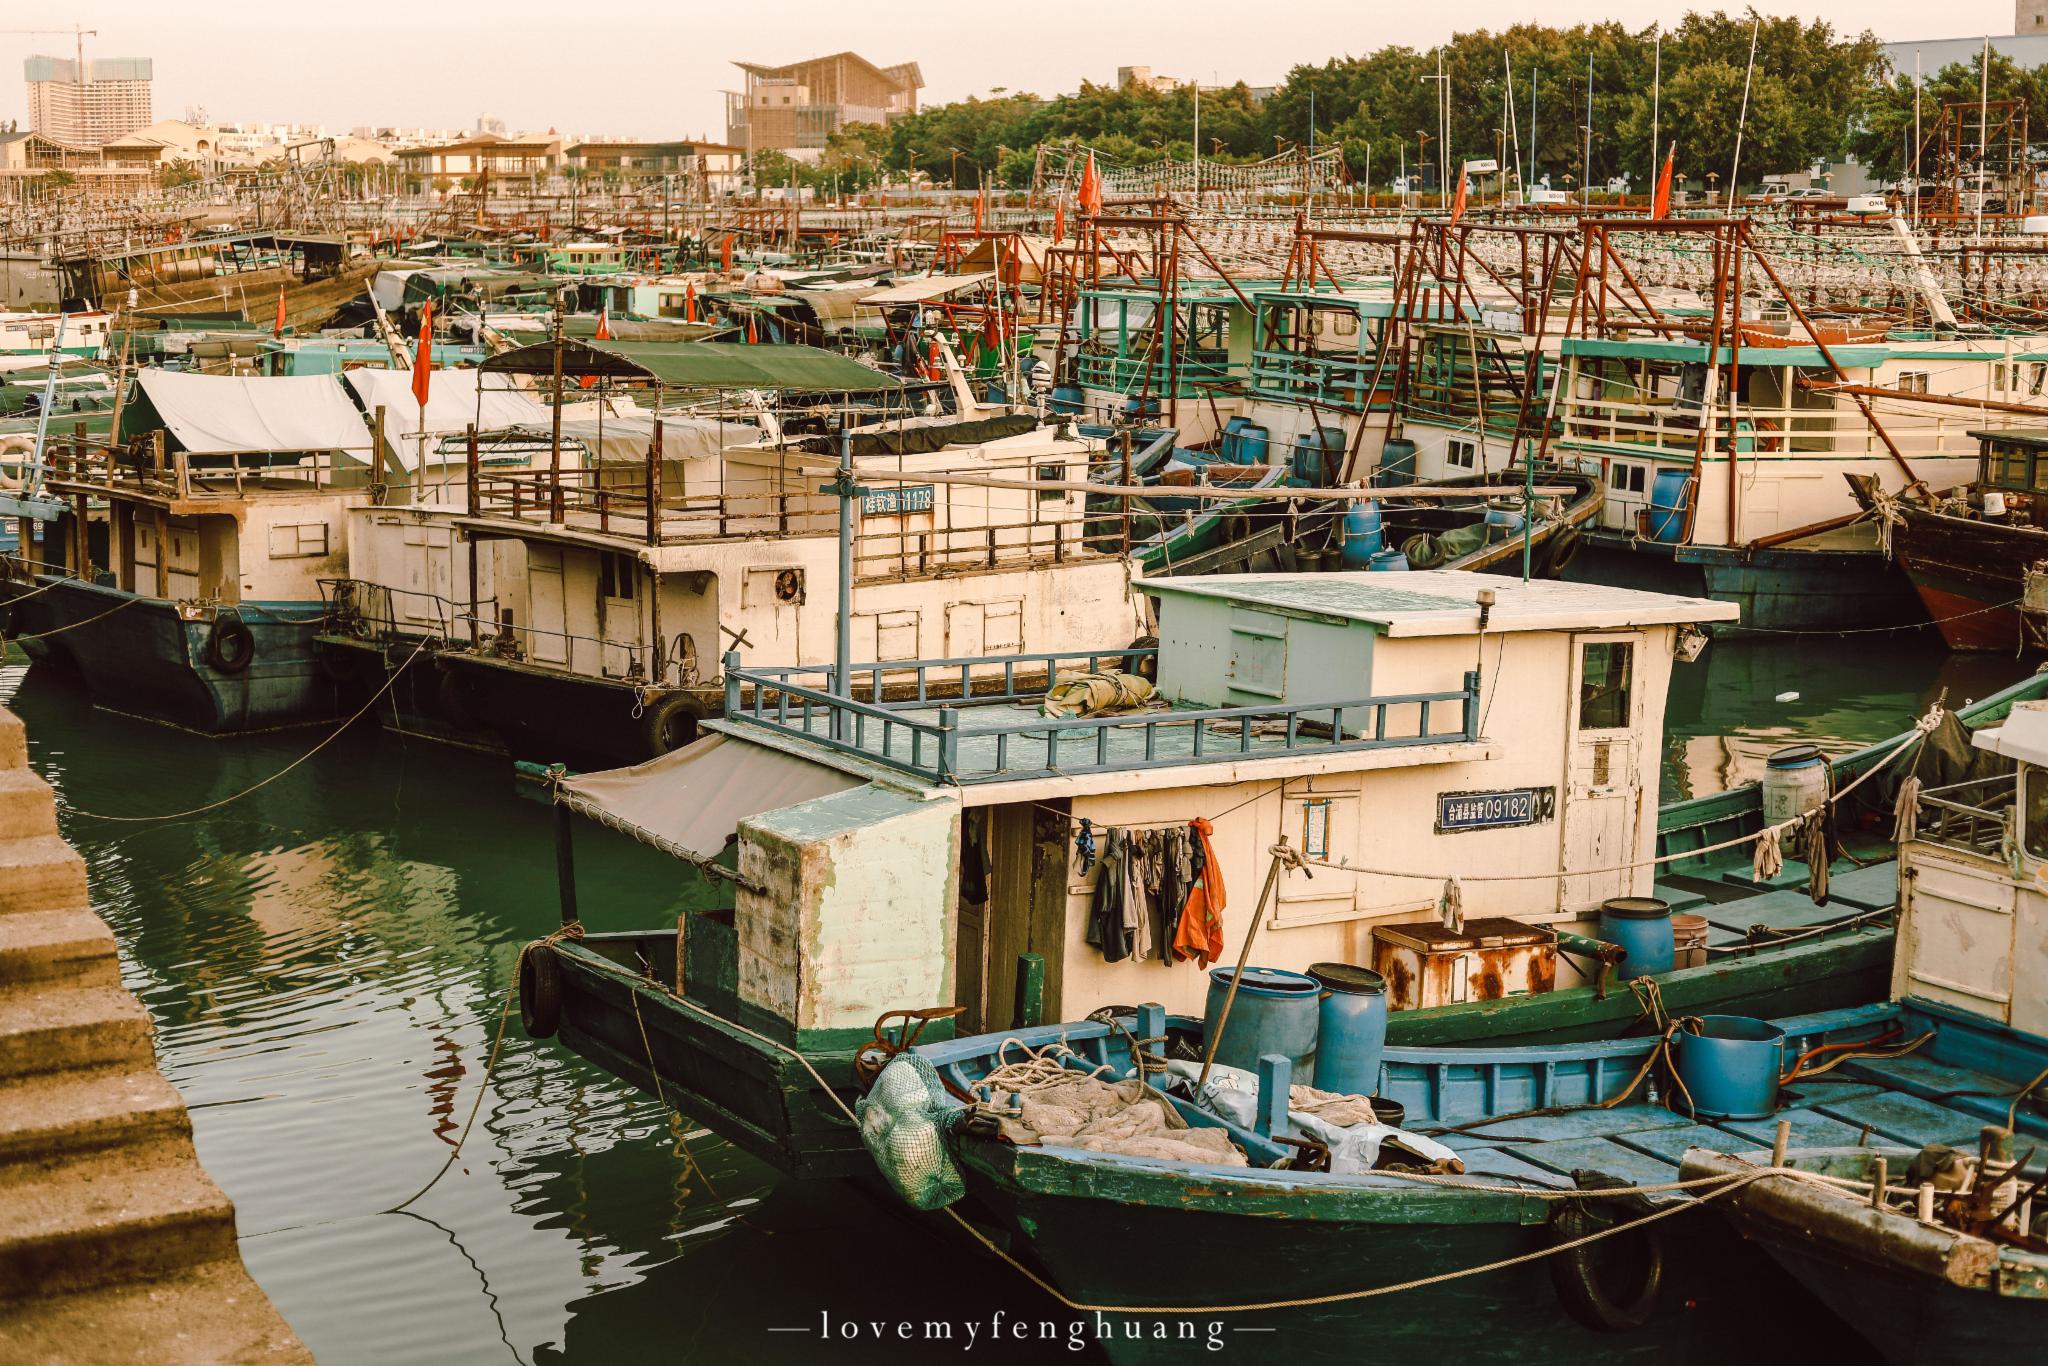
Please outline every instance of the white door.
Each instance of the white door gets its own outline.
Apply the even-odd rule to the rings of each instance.
[[[1636,873],[1626,866],[1638,860],[1637,839],[1644,798],[1639,769],[1643,701],[1639,675],[1644,639],[1633,635],[1574,636],[1572,682],[1562,817],[1562,906],[1581,910],[1613,897],[1631,894]]]
[[[566,664],[569,658],[566,634],[565,602],[561,549],[530,544],[527,558],[530,620],[526,646],[532,659],[540,663]]]
[[[755,567],[747,569],[742,581],[740,627],[750,643],[740,647],[743,664],[776,665],[796,664],[802,660],[799,622],[805,595],[805,574],[797,567]]]
[[[627,555],[599,553],[597,618],[602,624],[602,671],[608,677],[624,677],[629,673],[642,641],[639,566],[637,560]]]

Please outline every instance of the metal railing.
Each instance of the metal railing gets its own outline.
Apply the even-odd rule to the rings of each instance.
[[[102,440],[74,440],[50,442],[46,479],[54,491],[69,493],[125,494],[157,499],[238,498],[257,492],[301,492],[367,486],[370,479],[369,450],[362,451],[360,461],[331,450],[240,452],[196,456],[182,450],[166,454],[161,440],[137,448],[106,445]]]
[[[1918,799],[1916,834],[1920,840],[1995,858],[2002,857],[2010,832],[2009,821],[2014,808],[2016,778],[2008,774],[1923,790]]]
[[[868,676],[867,702],[830,692],[831,666],[744,669],[736,651],[725,655],[725,714],[732,720],[804,739],[932,782],[968,784],[1047,776],[1192,765],[1238,758],[1264,758],[1477,741],[1479,674],[1468,670],[1459,690],[1310,703],[1164,710],[1093,717],[1044,717],[963,727],[964,710],[1042,696],[1042,686],[1020,691],[1020,679],[1055,681],[1065,663],[1090,672],[1111,660],[1130,670],[1157,651],[1137,649],[868,663],[849,666],[849,681]],[[931,712],[933,677],[944,676],[955,701]],[[1455,709],[1457,730],[1433,729],[1433,710]],[[1407,732],[1395,713],[1413,709],[1414,730]],[[899,700],[882,700],[893,688]]]

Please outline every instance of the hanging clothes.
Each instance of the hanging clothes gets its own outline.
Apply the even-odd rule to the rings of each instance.
[[[1195,884],[1181,915],[1174,942],[1176,959],[1194,958],[1204,970],[1221,957],[1224,951],[1222,916],[1226,895],[1221,868],[1209,839],[1213,827],[1206,819],[1198,818],[1190,823],[1191,838],[1195,847],[1197,867]]]
[[[1099,868],[1086,940],[1100,949],[1105,962],[1119,962],[1131,957],[1134,938],[1132,915],[1127,899],[1127,839],[1123,831],[1112,828],[1102,832],[1098,862]]]
[[[1152,957],[1157,950],[1156,913],[1153,906],[1158,879],[1155,870],[1157,862],[1157,840],[1151,831],[1124,832],[1124,921],[1132,936],[1132,956],[1141,959]]]
[[[1193,885],[1193,845],[1186,827],[1177,827],[1154,833],[1158,851],[1157,879],[1152,903],[1156,922],[1155,947],[1160,960],[1170,963],[1174,961],[1174,946],[1181,914]]]

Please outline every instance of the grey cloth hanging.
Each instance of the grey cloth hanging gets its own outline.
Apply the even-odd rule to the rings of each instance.
[[[1127,873],[1128,841],[1123,831],[1113,828],[1102,832],[1095,889],[1086,941],[1098,947],[1106,962],[1120,962],[1131,956],[1134,939],[1127,902]]]

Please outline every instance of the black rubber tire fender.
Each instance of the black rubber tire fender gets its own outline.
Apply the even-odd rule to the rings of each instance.
[[[1141,677],[1150,682],[1157,682],[1157,654],[1135,654],[1124,657],[1120,662],[1121,671]],[[1160,643],[1159,638],[1156,634],[1143,634],[1134,639],[1126,648],[1133,650],[1157,651]]]
[[[1597,1243],[1558,1251],[1548,1258],[1554,1288],[1562,1306],[1572,1318],[1591,1330],[1607,1333],[1628,1333],[1645,1327],[1655,1314],[1661,1294],[1664,1269],[1663,1242],[1654,1230],[1645,1228],[1613,1234]],[[1546,1228],[1554,1244],[1569,1243],[1614,1226],[1614,1220],[1586,1209],[1582,1201],[1562,1204]],[[1612,1278],[1610,1260],[1625,1248],[1639,1251],[1640,1281],[1633,1286],[1614,1287],[1605,1283]]]
[[[688,692],[674,691],[660,696],[644,706],[639,720],[641,741],[648,758],[658,757],[690,743],[699,736],[699,723],[703,718],[703,708]]]
[[[247,671],[255,658],[255,643],[253,633],[247,624],[235,616],[217,616],[205,644],[203,653],[206,663],[216,671],[224,674],[237,675]]]
[[[1555,575],[1569,565],[1576,556],[1580,548],[1582,538],[1580,530],[1575,526],[1566,526],[1559,531],[1553,539],[1551,552],[1548,558],[1549,573]]]
[[[559,1029],[562,1004],[561,968],[556,950],[547,943],[533,943],[526,948],[519,962],[518,988],[521,1025],[530,1038],[551,1038]]]

